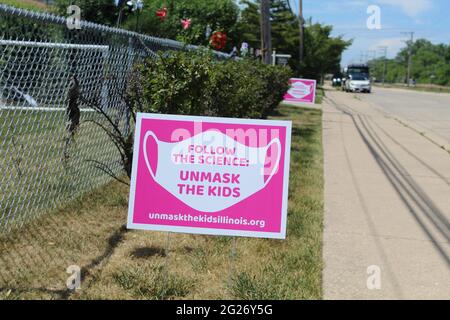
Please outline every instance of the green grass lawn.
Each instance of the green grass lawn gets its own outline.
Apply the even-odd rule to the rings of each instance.
[[[282,106],[274,119],[288,119],[293,120],[287,240],[236,238],[236,256],[231,258],[233,238],[224,237],[137,231],[128,231],[123,227],[126,221],[128,188],[114,182],[86,196],[43,216],[33,223],[0,239],[0,298],[7,299],[40,298],[63,299],[321,299],[322,292],[323,169],[321,111]],[[82,267],[83,278],[81,291],[71,292],[66,290],[67,268],[70,264]]]
[[[323,99],[325,95],[325,91],[324,91],[323,87],[318,87],[316,93],[316,98],[315,103],[318,104],[322,104]]]

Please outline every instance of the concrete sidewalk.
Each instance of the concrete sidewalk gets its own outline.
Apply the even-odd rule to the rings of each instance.
[[[351,94],[328,90],[324,104],[324,136],[325,176],[324,299],[450,299],[450,155],[417,133],[380,111],[371,104],[363,101]]]

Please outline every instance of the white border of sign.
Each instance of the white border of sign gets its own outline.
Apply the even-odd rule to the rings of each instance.
[[[296,104],[314,105],[315,104],[317,89],[317,80],[313,79],[294,78],[289,79],[292,80],[313,81],[314,83],[314,89],[313,98],[313,102],[301,101],[284,100],[283,102],[288,104],[290,103],[295,105]]]
[[[129,200],[129,204],[127,228],[132,229],[154,231],[162,231],[180,233],[214,235],[265,238],[282,239],[286,238],[287,215],[288,207],[288,192],[289,182],[290,160],[292,121],[287,121],[242,119],[228,118],[206,117],[190,116],[172,115],[150,114],[138,113],[136,120],[135,142],[134,148],[132,174]],[[253,125],[280,126],[286,128],[284,171],[282,210],[281,228],[280,232],[267,232],[245,231],[223,229],[211,228],[205,228],[170,226],[141,224],[133,223],[134,206],[136,186],[136,176],[138,165],[138,155],[140,148],[141,124],[144,119],[166,120],[185,121],[191,121],[212,123]]]

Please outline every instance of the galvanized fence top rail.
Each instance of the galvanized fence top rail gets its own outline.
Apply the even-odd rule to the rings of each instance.
[[[157,52],[171,50],[198,50],[196,46],[187,46],[177,41],[162,39],[88,22],[82,21],[80,30],[69,30],[66,25],[66,19],[55,15],[24,10],[0,4],[0,234],[21,225],[39,215],[108,181],[109,176],[92,165],[93,161],[104,163],[115,172],[120,172],[120,157],[114,146],[102,130],[87,120],[99,120],[99,115],[83,102],[78,101],[77,112],[70,112],[70,94],[76,90],[88,101],[96,101],[121,125],[127,126],[123,97],[134,65],[146,57],[155,57]],[[218,59],[228,58],[227,54],[215,53]]]

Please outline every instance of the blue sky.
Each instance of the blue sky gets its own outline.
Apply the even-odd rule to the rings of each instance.
[[[443,43],[450,44],[450,0],[303,0],[305,18],[312,17],[313,21],[333,25],[334,27],[333,35],[343,35],[345,39],[354,39],[353,45],[345,52],[342,61],[343,65],[353,62],[359,62],[361,58],[373,57],[375,51],[380,56],[379,46],[388,46],[388,57],[394,57],[405,44],[404,42],[408,36],[401,33],[415,31],[415,38],[425,38],[434,43]],[[366,23],[368,18],[367,9],[369,5],[378,5],[381,10],[381,30],[368,30]],[[289,0],[297,13],[298,0]]]

